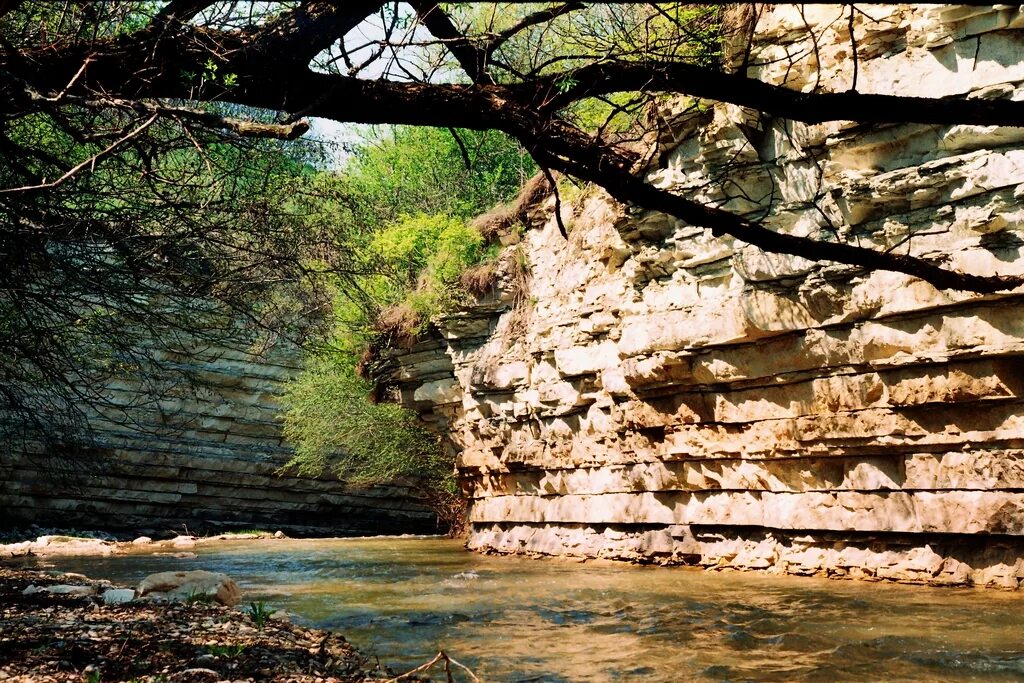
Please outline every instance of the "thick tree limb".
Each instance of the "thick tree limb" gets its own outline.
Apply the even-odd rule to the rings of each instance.
[[[152,22],[152,27],[160,27],[175,23],[183,24],[191,20],[201,11],[214,4],[215,0],[170,0],[157,14]]]
[[[495,82],[487,70],[491,54],[477,45],[460,31],[448,15],[434,2],[424,2],[416,0],[410,3],[414,8],[419,19],[434,37],[444,42],[445,46],[454,57],[460,66],[473,82],[491,85]]]
[[[717,236],[728,235],[770,252],[799,256],[812,261],[830,261],[863,267],[869,270],[889,270],[917,277],[941,289],[991,293],[1012,289],[1024,285],[1024,276],[984,276],[953,271],[919,257],[875,250],[849,244],[779,233],[732,213],[696,202],[653,186],[631,173],[620,158],[608,155],[595,144],[590,155],[581,153],[585,143],[580,141],[563,146],[575,148],[571,157],[550,155],[544,151],[534,152],[540,163],[602,186],[616,199],[674,216],[691,224],[709,229]]]
[[[622,92],[671,92],[730,103],[762,111],[780,117],[812,124],[828,121],[855,121],[869,123],[913,123],[1024,126],[1024,103],[1018,101],[972,99],[961,97],[930,98],[858,93],[852,91],[837,93],[821,92],[805,93],[735,74],[729,74],[693,64],[656,62],[602,62],[554,76],[548,76],[520,87],[535,90],[546,108],[554,111],[583,98]]]
[[[142,113],[151,113],[161,116],[195,121],[209,127],[230,131],[245,137],[287,140],[295,140],[310,130],[310,124],[304,119],[288,123],[268,123],[246,120],[225,116],[212,112],[185,107],[179,107],[141,101],[125,100],[91,100],[81,103],[92,108],[110,107],[130,110]]]
[[[8,69],[40,92],[60,92],[70,81],[69,95],[144,101],[159,98],[189,98],[192,92],[179,76],[183,71],[198,70],[214,55],[224,71],[238,74],[238,86],[217,94],[221,99],[249,106],[321,116],[345,122],[385,123],[502,130],[518,138],[542,165],[601,185],[617,199],[669,214],[696,225],[746,241],[768,251],[910,274],[943,288],[990,292],[1018,286],[1021,278],[962,274],[916,257],[776,233],[746,219],[651,186],[633,173],[634,157],[565,123],[558,115],[558,109],[580,98],[637,90],[673,92],[745,106],[773,115],[810,123],[832,120],[904,123],[1024,125],[1024,102],[959,98],[936,99],[852,93],[804,93],[688,64],[604,62],[518,85],[496,85],[486,73],[486,56],[454,27],[447,15],[439,12],[432,21],[434,36],[474,50],[463,55],[468,74],[477,74],[481,81],[468,85],[366,80],[311,71],[307,62],[384,4],[376,0],[345,3],[310,0],[256,30],[227,31],[184,25],[172,41],[142,34],[59,50],[44,49],[25,55],[0,54],[0,69]],[[75,73],[90,55],[89,67],[76,80]]]

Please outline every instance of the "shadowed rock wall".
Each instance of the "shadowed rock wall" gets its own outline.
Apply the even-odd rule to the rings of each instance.
[[[299,352],[283,346],[258,357],[239,349],[201,347],[177,354],[154,350],[162,367],[179,367],[182,373],[158,387],[128,378],[107,383],[103,403],[90,410],[91,443],[85,451],[56,454],[42,447],[36,452],[6,452],[0,462],[0,504],[3,526],[37,525],[69,528],[160,533],[258,527],[304,534],[436,533],[436,519],[411,489],[401,486],[353,488],[330,478],[311,479],[277,474],[293,453],[282,440],[277,398],[286,380],[298,373]]]
[[[408,352],[396,352],[394,374],[384,382],[448,434],[460,453],[459,469],[472,500],[469,547],[484,551],[565,555],[933,583],[1018,587],[1024,574],[1024,321],[1021,293],[982,297],[938,290],[911,277],[775,255],[659,214],[624,208],[593,192],[575,203],[567,243],[551,220],[534,226],[506,255],[504,278],[494,296],[441,323],[437,334]],[[977,273],[1021,274],[1024,128],[912,125],[798,124],[729,105],[679,102],[667,111],[653,183],[761,220],[775,230],[946,258],[950,266]],[[869,6],[854,12],[858,91],[928,96],[1024,97],[1024,16],[1018,8]],[[766,8],[757,20],[749,74],[796,89],[846,90],[854,85],[848,7]],[[516,260],[529,262],[531,279],[528,293],[514,294]]]

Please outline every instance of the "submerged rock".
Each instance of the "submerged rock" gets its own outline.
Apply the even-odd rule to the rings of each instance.
[[[24,589],[22,595],[31,595],[39,593],[48,593],[56,595],[89,596],[96,594],[95,587],[88,585],[77,585],[59,584],[42,587],[31,585]]]

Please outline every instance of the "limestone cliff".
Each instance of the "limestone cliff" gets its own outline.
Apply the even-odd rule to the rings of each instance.
[[[551,219],[531,227],[518,245],[508,247],[499,291],[438,325],[437,333],[408,351],[394,351],[394,373],[384,382],[446,432],[459,452],[458,469],[471,500],[469,547],[483,551],[567,555],[948,584],[1018,586],[1024,576],[1024,326],[1020,293],[980,297],[938,290],[906,276],[774,255],[655,213],[615,205],[596,191],[574,203],[566,242]],[[1021,197],[1024,193],[1024,128],[906,125],[798,124],[729,105],[680,103],[663,113],[666,124],[651,182],[762,220],[777,231],[823,236],[938,258],[972,273],[1024,273]],[[1024,15],[1018,7],[870,5],[852,12],[855,46],[849,36],[851,9],[834,6],[765,9],[756,20],[749,74],[796,89],[821,88],[929,96],[1024,97]],[[528,265],[528,293],[515,269]]]
[[[0,462],[0,527],[36,524],[65,528],[166,532],[201,532],[235,528],[283,529],[293,534],[436,533],[436,518],[415,492],[401,485],[358,489],[332,478],[310,479],[278,473],[291,457],[291,448],[282,441],[278,397],[286,380],[298,373],[299,351],[283,343],[262,354],[226,341],[216,345],[189,344],[176,351],[151,349],[150,360],[171,371],[165,384],[130,376],[110,380],[103,389],[105,401],[88,403],[89,440],[84,452],[54,452],[52,447],[5,452]]]

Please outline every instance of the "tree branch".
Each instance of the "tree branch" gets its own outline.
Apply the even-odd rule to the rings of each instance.
[[[24,0],[0,0],[0,18],[18,9],[24,2]]]
[[[827,241],[775,232],[735,214],[696,202],[651,185],[633,174],[618,156],[608,154],[600,143],[589,144],[584,140],[575,140],[562,147],[571,148],[571,155],[554,155],[540,148],[534,154],[538,163],[602,186],[616,199],[676,217],[693,225],[709,229],[717,236],[728,235],[770,252],[798,256],[813,261],[830,261],[863,267],[870,270],[887,270],[911,275],[942,289],[990,293],[1012,289],[1024,284],[1023,276],[983,276],[953,271],[918,257],[875,250],[844,243]],[[560,135],[568,140],[570,133],[561,128]]]
[[[512,86],[492,84],[478,45],[471,45],[443,12],[421,5],[438,38],[472,50],[461,55],[468,73],[481,79],[471,85],[368,80],[316,72],[295,65],[363,20],[381,2],[335,3],[313,0],[255,30],[223,31],[185,25],[174,41],[148,41],[134,36],[62,50],[40,49],[23,56],[0,53],[0,69],[10,69],[42,92],[58,92],[72,80],[71,93],[89,97],[94,91],[125,99],[189,97],[190,91],[180,80],[180,71],[200,67],[214,50],[224,69],[239,74],[239,86],[217,96],[244,105],[280,111],[299,111],[344,122],[385,123],[502,130],[518,138],[542,165],[603,186],[616,199],[659,211],[774,252],[910,274],[942,288],[990,292],[1018,287],[1022,278],[957,273],[920,258],[773,232],[744,218],[653,187],[634,174],[632,156],[565,123],[556,113],[559,108],[581,98],[627,91],[666,91],[727,102],[810,124],[832,120],[875,122],[995,125],[1024,125],[1024,102],[955,98],[936,99],[852,93],[805,93],[689,64],[606,62]],[[88,53],[95,59],[77,81],[72,78]]]
[[[530,27],[544,23],[574,11],[583,9],[587,6],[583,2],[573,1],[547,9],[538,11],[528,15],[511,27],[500,32],[487,42],[485,49],[488,59],[505,43],[520,32]]]
[[[154,18],[151,25],[155,27],[161,27],[174,23],[185,24],[203,10],[213,4],[216,0],[170,0],[157,14]]]
[[[931,98],[846,92],[837,93],[821,92],[805,93],[735,74],[730,74],[691,64],[658,62],[602,62],[514,87],[534,91],[547,111],[556,111],[579,99],[623,92],[670,92],[730,103],[762,111],[780,117],[812,124],[828,121],[855,121],[869,123],[916,123],[1024,126],[1024,102],[1007,100],[988,100],[959,97]]]
[[[106,148],[70,169],[63,175],[54,181],[42,183],[37,185],[0,189],[0,195],[25,192],[55,188],[67,181],[86,168],[93,165],[102,158],[109,155],[126,142],[140,134],[155,122],[159,115],[155,113],[141,125],[112,143]]]
[[[444,42],[446,47],[473,82],[491,85],[496,83],[487,71],[490,54],[487,50],[482,49],[460,31],[445,12],[434,2],[425,2],[414,0],[411,4],[420,20],[434,37]]]

